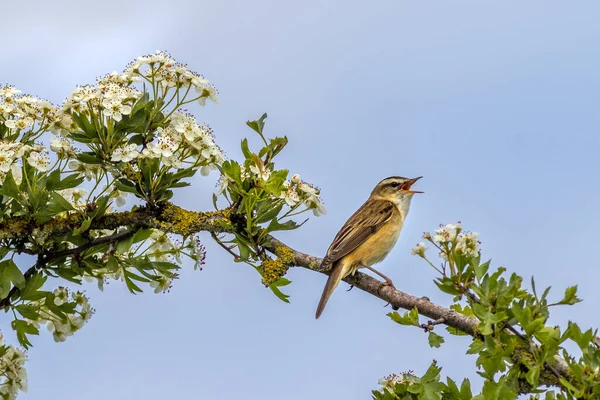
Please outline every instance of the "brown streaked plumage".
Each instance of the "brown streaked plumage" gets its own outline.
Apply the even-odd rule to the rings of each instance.
[[[353,274],[360,268],[367,268],[380,276],[389,284],[393,286],[392,282],[389,278],[372,268],[371,266],[382,261],[392,249],[398,238],[410,206],[410,201],[414,193],[422,193],[409,189],[420,177],[412,179],[400,177],[389,177],[378,183],[367,200],[348,220],[340,230],[334,239],[321,263],[321,267],[332,264],[331,271],[320,300],[316,313],[316,319],[320,316],[329,298],[341,280],[349,274]]]

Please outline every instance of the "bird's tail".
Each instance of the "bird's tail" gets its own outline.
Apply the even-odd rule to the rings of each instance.
[[[332,268],[329,276],[323,291],[317,308],[315,317],[318,319],[322,313],[331,295],[342,279],[348,274],[349,270],[345,264],[338,262]]]

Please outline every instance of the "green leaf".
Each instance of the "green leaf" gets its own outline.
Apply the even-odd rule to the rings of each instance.
[[[103,160],[98,157],[95,152],[82,152],[77,155],[77,159],[81,162],[87,164],[102,164]]]
[[[96,203],[97,208],[94,212],[93,217],[94,219],[103,216],[108,208],[109,201],[110,199],[110,195],[104,195],[106,196],[102,196],[95,201]]]
[[[132,273],[125,269],[123,271],[123,276],[127,287],[132,294],[140,293],[144,291],[140,288],[135,284],[131,278],[131,274]]]
[[[6,175],[2,184],[1,190],[1,194],[8,197],[16,199],[20,199],[21,195],[20,191],[12,175],[12,171]]]
[[[23,274],[17,266],[12,259],[1,262],[0,264],[0,268],[3,268],[2,264],[7,263],[5,267],[6,269],[6,274],[10,280],[16,287],[20,289],[24,288],[26,283],[25,278]]]
[[[25,285],[25,279],[22,273],[18,268],[12,259],[0,262],[0,297],[2,298],[6,297],[9,293],[13,284],[18,288],[23,288]]]
[[[117,252],[122,254],[127,253],[133,244],[133,235],[117,242],[116,247]]]
[[[531,335],[537,332],[544,327],[544,324],[546,319],[545,317],[541,317],[534,320],[530,323],[524,327],[525,331],[528,335]]]
[[[83,222],[80,227],[73,230],[73,234],[76,235],[78,235],[87,231],[90,227],[93,220],[91,217],[87,217]]]
[[[285,137],[276,137],[270,140],[269,146],[272,152],[272,153],[271,157],[275,157],[288,143],[288,139],[284,136]]]
[[[244,138],[241,143],[241,147],[242,151],[243,154],[246,159],[250,159],[252,154],[249,149],[248,142],[249,141],[245,138]]]
[[[73,188],[79,186],[84,180],[84,176],[77,176],[80,175],[76,173],[66,176],[65,178],[54,183],[54,182],[49,185],[50,179],[46,183],[46,188],[49,190],[61,190]]]
[[[11,326],[16,333],[19,342],[26,350],[31,346],[31,342],[28,340],[27,335],[39,335],[39,330],[32,323],[22,320],[12,320]]]
[[[557,304],[572,305],[582,301],[581,299],[576,296],[577,290],[577,285],[569,287],[565,290],[565,293],[564,298]]]
[[[276,219],[273,219],[269,224],[266,229],[268,232],[287,230],[292,230],[297,228],[301,226],[301,224],[299,225],[294,221],[293,220],[289,220],[283,223],[279,223]],[[302,224],[306,222],[305,220]]]
[[[533,387],[537,387],[540,373],[540,367],[536,365],[536,366],[530,368],[528,372],[527,372],[525,376],[528,383],[532,385]]]
[[[482,351],[486,346],[484,342],[482,340],[478,339],[473,339],[472,343],[470,344],[469,348],[466,353],[467,354],[478,354],[482,352]]]
[[[246,124],[251,128],[262,136],[263,129],[265,124],[264,125],[264,120],[267,118],[267,114],[265,112],[261,117],[260,119],[253,121],[247,121]]]
[[[489,260],[475,267],[475,274],[476,278],[480,281],[482,278],[487,272],[489,268],[491,261],[492,260]]]
[[[283,207],[283,203],[278,203],[280,204],[275,203],[275,207],[265,207],[265,209],[258,208],[257,214],[254,220],[258,224],[266,222],[271,220],[277,216],[280,212]],[[265,203],[273,203],[270,201],[265,201]]]
[[[39,314],[39,307],[31,304],[20,304],[15,307],[16,311],[20,313],[23,317],[34,321],[38,320]]]
[[[287,299],[291,296],[285,294],[279,290],[276,284],[278,282],[271,284],[269,287],[276,296],[281,300],[287,303],[289,303],[291,302]]]
[[[461,290],[457,288],[456,284],[451,278],[447,278],[445,277],[443,278],[439,278],[434,281],[434,282],[442,292],[453,295],[460,295],[462,294]]]
[[[51,196],[54,204],[53,204],[49,207],[52,211],[55,214],[60,212],[67,211],[75,210],[75,209],[70,202],[69,202],[63,197],[59,194],[55,192],[51,192]]]
[[[44,291],[39,291],[45,282],[47,278],[39,273],[35,273],[26,280],[26,284],[24,288],[20,290],[20,297],[24,300],[33,301],[38,300],[46,296],[49,293]]]
[[[409,311],[405,312],[402,316],[397,312],[392,312],[387,314],[393,321],[403,325],[414,326],[419,326],[419,318],[418,309],[415,307]]]
[[[114,182],[115,186],[118,190],[123,192],[136,194],[139,192],[138,191],[134,183],[124,178],[120,178],[120,179]]]
[[[149,238],[152,234],[153,230],[151,229],[142,228],[135,232],[134,236],[133,234],[132,242],[135,243],[141,242]]]
[[[430,330],[429,334],[428,339],[430,347],[432,347],[439,348],[445,341],[443,337],[437,334]]]

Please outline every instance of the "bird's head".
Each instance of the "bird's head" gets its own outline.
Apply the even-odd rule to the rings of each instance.
[[[378,183],[371,193],[371,197],[377,198],[393,202],[403,211],[403,215],[407,213],[411,198],[416,193],[424,193],[420,191],[411,190],[412,185],[423,177],[412,178],[408,178],[397,176],[392,176],[384,179]]]

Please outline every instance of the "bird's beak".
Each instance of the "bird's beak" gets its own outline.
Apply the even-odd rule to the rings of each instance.
[[[423,177],[421,176],[417,177],[408,181],[404,184],[403,185],[401,189],[406,192],[414,194],[415,193],[423,193],[422,191],[418,191],[410,190],[411,186],[417,181]]]

